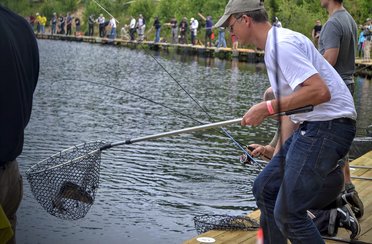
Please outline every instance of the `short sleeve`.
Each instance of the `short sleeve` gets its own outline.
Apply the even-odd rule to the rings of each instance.
[[[325,50],[333,48],[340,48],[341,39],[342,35],[342,31],[338,28],[337,24],[333,21],[330,21],[326,23],[326,24],[323,28],[321,35],[321,37],[323,45],[323,49]]]
[[[294,41],[290,43],[287,41],[278,43],[278,65],[281,72],[284,78],[293,91],[298,85],[303,83],[307,79],[318,72],[305,53],[307,49],[305,44],[302,42],[298,42]]]

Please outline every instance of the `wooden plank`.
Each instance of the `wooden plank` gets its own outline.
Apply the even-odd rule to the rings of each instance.
[[[362,229],[360,238],[358,239],[361,241],[368,242],[372,242],[372,183],[367,180],[353,180],[353,182],[356,186],[359,196],[363,202],[365,209],[363,218],[359,221]],[[212,237],[216,239],[216,243],[233,243],[256,244],[256,231],[248,231],[244,232],[240,231],[210,231],[200,236],[205,236]],[[370,152],[351,162],[351,165],[357,165],[372,166],[372,150]],[[372,169],[359,168],[352,171],[352,175],[367,177],[372,178]],[[351,233],[342,228],[339,228],[339,232],[337,236],[345,239],[349,239]],[[257,210],[247,215],[252,219],[259,220],[260,212],[261,211]],[[192,244],[200,244],[195,238],[183,243]],[[331,240],[327,240],[326,243],[341,243]]]

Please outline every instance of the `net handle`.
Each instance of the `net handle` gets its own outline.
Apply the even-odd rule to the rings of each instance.
[[[142,141],[150,140],[165,137],[176,135],[193,132],[203,130],[212,129],[210,128],[222,127],[228,125],[239,123],[241,122],[242,118],[237,118],[239,119],[235,119],[229,120],[213,123],[206,124],[198,126],[181,129],[152,135],[130,139],[125,140],[107,144],[101,147],[100,150],[104,150],[112,147],[126,144],[130,144]],[[307,106],[288,111],[275,114],[272,116],[282,116],[295,114],[309,112],[313,111],[313,105],[309,105]]]

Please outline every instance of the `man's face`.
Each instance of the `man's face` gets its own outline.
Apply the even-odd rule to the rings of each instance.
[[[230,17],[228,21],[228,25],[227,30],[229,30],[231,34],[234,34],[237,38],[240,44],[249,44],[249,42],[247,34],[248,28],[246,24],[246,18],[248,18],[247,16],[243,15],[243,16],[236,18],[233,16]]]

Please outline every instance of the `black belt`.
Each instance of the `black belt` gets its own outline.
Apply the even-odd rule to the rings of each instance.
[[[356,121],[354,119],[348,118],[336,118],[338,119],[333,119],[332,122],[334,122],[344,124],[356,125]]]

